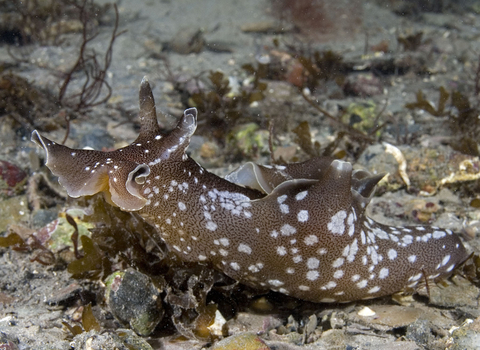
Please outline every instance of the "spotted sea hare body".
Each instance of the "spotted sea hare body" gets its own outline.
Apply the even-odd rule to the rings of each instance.
[[[393,227],[380,224],[365,216],[365,210],[380,178],[365,171],[353,171],[350,163],[323,157],[285,166],[263,166],[247,163],[224,179],[208,172],[185,153],[197,124],[197,112],[195,108],[187,109],[174,130],[163,136],[157,123],[154,99],[148,81],[143,79],[140,89],[140,136],[129,146],[111,152],[71,149],[51,141],[34,131],[31,139],[45,149],[47,165],[73,198],[103,192],[109,201],[126,211],[136,211],[146,220],[155,226],[170,249],[184,260],[209,263],[229,276],[247,285],[269,289],[314,302],[344,302],[378,297],[394,293],[406,287],[414,288],[418,283],[448,276],[457,265],[466,259],[467,253],[459,238],[449,230],[425,226]]]

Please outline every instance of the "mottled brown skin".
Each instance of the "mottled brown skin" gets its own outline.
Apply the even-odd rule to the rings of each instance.
[[[379,224],[364,215],[364,211],[381,176],[373,176],[365,171],[353,172],[350,163],[322,157],[284,167],[263,167],[250,163],[223,179],[206,171],[184,152],[196,127],[196,109],[187,109],[174,130],[163,136],[157,123],[153,96],[148,82],[143,80],[140,91],[140,110],[141,130],[138,139],[127,147],[111,152],[75,150],[56,144],[34,132],[31,139],[46,150],[48,166],[71,195],[75,197],[104,192],[112,203],[127,211],[136,211],[159,230],[161,236],[175,254],[188,261],[209,262],[236,280],[255,287],[267,288],[299,298],[316,302],[343,302],[389,295],[406,287],[414,287],[420,282],[448,276],[457,264],[466,259],[467,254],[459,238],[450,231],[432,227],[392,227]],[[242,186],[231,181],[247,184],[253,188]]]

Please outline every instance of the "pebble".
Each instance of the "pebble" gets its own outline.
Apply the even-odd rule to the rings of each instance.
[[[107,278],[105,295],[107,305],[114,316],[123,324],[129,325],[137,334],[146,336],[153,332],[155,328],[162,319],[164,312],[160,295],[162,291],[157,288],[148,276],[132,269],[113,273]]]
[[[283,322],[282,319],[274,315],[263,315],[240,312],[235,318],[228,321],[227,326],[228,332],[230,335],[248,331],[254,332],[256,334],[262,334],[267,333],[271,330],[281,326]]]
[[[431,325],[429,321],[424,319],[419,319],[407,326],[406,333],[405,337],[410,340],[414,341],[418,344],[425,345],[431,344],[434,339],[431,329]]]
[[[22,224],[22,223],[26,225],[29,215],[28,201],[26,196],[16,196],[0,201],[0,232],[6,231],[9,225],[14,224]]]
[[[383,330],[388,330],[393,328],[404,327],[414,322],[422,315],[422,311],[417,308],[392,305],[373,305],[369,307],[375,314],[371,316],[354,316],[353,319],[358,322],[372,327],[373,328]]]
[[[17,350],[19,349],[16,343],[12,340],[10,338],[6,333],[2,332],[0,332],[0,349],[5,350]]]
[[[205,43],[205,39],[202,30],[197,27],[189,27],[180,29],[173,37],[170,43],[170,47],[174,52],[185,55],[193,53],[197,53],[201,52],[204,47]]]
[[[72,344],[75,350],[103,350],[107,349],[124,350],[153,350],[153,348],[143,339],[130,330],[122,329],[117,329],[116,332],[106,332],[99,335],[96,331],[84,332],[74,337]]]
[[[229,337],[218,342],[210,349],[213,350],[271,350],[271,348],[267,346],[263,340],[259,338],[256,334],[252,333],[241,333]]]
[[[82,135],[79,140],[79,144],[90,147],[96,150],[108,149],[114,147],[114,139],[110,136],[106,130],[99,128],[90,130],[87,134]]]
[[[4,196],[9,197],[13,196],[22,190],[25,183],[27,174],[21,169],[17,166],[9,162],[0,159],[0,194]]]
[[[79,284],[74,282],[66,287],[59,290],[54,291],[50,297],[44,302],[50,306],[68,306],[72,305],[76,300],[80,299],[80,294],[82,293],[83,289]]]
[[[473,308],[478,308],[478,298],[480,294],[480,289],[466,279],[457,275],[450,278],[452,282],[446,281],[440,285],[431,284],[429,287],[429,294],[426,288],[419,290],[419,294],[429,297],[429,304],[446,308],[450,308],[467,306]]]
[[[467,319],[462,326],[451,330],[451,337],[447,341],[447,348],[450,350],[462,350],[466,349],[471,350],[480,350],[480,317],[473,321]]]

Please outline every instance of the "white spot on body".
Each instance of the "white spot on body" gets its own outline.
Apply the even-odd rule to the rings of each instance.
[[[295,234],[297,230],[292,226],[288,224],[284,224],[281,228],[280,230],[282,235],[287,236],[289,236]]]
[[[298,255],[296,256],[294,256],[292,260],[293,260],[294,263],[298,263],[302,261],[303,260],[302,256]]]
[[[288,205],[284,204],[281,204],[280,206],[280,210],[283,214],[287,214],[289,213],[289,209]]]
[[[283,246],[278,246],[277,249],[277,254],[281,256],[283,256],[287,254],[287,251],[285,247]]]
[[[433,237],[434,239],[438,239],[442,238],[446,236],[446,233],[442,231],[434,231],[433,233]]]
[[[307,267],[310,269],[317,269],[319,266],[320,261],[316,258],[309,258],[307,261]]]
[[[444,266],[448,263],[450,259],[450,255],[446,255],[443,259],[441,264],[443,265],[441,266]]]
[[[326,290],[330,289],[335,288],[337,284],[335,283],[337,282],[331,281],[330,281],[324,286],[320,288]]]
[[[336,270],[333,276],[336,279],[342,278],[344,275],[344,271],[342,270]]]
[[[361,281],[356,284],[357,288],[362,289],[366,287],[368,283],[368,281],[364,279],[364,280]]]
[[[389,274],[389,269],[384,267],[380,270],[378,278],[382,279],[386,278]]]
[[[186,206],[183,202],[179,202],[178,205],[179,209],[183,211],[186,210]]]
[[[319,276],[319,272],[315,270],[311,270],[307,272],[306,277],[307,279],[311,281],[315,281]]]
[[[306,237],[305,236],[304,242],[305,244],[311,246],[309,245],[313,245],[317,243],[318,243],[318,237],[315,235],[310,235]]]
[[[220,238],[219,240],[220,244],[221,244],[226,247],[227,246],[229,246],[229,239],[227,238]]]
[[[251,254],[252,250],[250,246],[246,245],[247,244],[240,243],[238,247],[238,251],[241,252],[248,254]]]
[[[279,280],[275,279],[276,280],[268,280],[268,282],[271,286],[272,285],[276,287],[279,287],[285,284],[283,283],[285,282],[283,282]]]
[[[397,256],[397,251],[393,249],[390,249],[388,252],[388,258],[391,260],[395,260]]]
[[[447,268],[446,271],[446,272],[450,272],[454,269],[455,265],[456,264],[453,264]]]
[[[410,282],[419,280],[422,277],[423,273],[418,273],[418,274],[411,277],[410,277],[408,281]]]
[[[408,257],[408,261],[411,263],[414,263],[416,260],[416,255],[411,255]]]
[[[297,214],[297,218],[299,222],[306,222],[308,220],[309,216],[308,211],[306,210],[302,210]]]
[[[296,200],[298,201],[302,200],[307,196],[308,192],[309,191],[301,191],[303,192],[299,192],[295,197]]]
[[[224,249],[219,249],[219,253],[223,256],[228,256],[228,251],[227,251]]]
[[[344,261],[344,258],[337,258],[332,264],[333,269],[334,268],[337,268],[343,265]]]
[[[330,231],[334,234],[338,234],[341,235],[344,233],[345,229],[345,219],[347,216],[347,214],[345,210],[341,210],[334,215],[333,215],[330,221],[327,226]]]
[[[218,226],[212,221],[208,221],[206,225],[206,228],[211,231],[215,231],[216,230]]]
[[[404,235],[402,238],[402,240],[405,245],[409,245],[409,244],[413,243],[413,237],[410,235]]]
[[[231,262],[230,265],[232,268],[233,269],[237,271],[240,270],[240,265],[236,262]]]
[[[355,260],[355,256],[358,251],[358,249],[357,238],[355,238],[350,247],[349,254],[348,252],[347,260],[348,262],[352,262]]]

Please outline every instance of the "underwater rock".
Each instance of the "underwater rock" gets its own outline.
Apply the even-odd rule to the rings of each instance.
[[[112,313],[121,323],[129,325],[138,335],[149,335],[163,318],[164,311],[162,305],[162,300],[160,296],[161,291],[153,283],[149,277],[133,269],[130,269],[126,271],[116,272],[109,276],[106,281],[106,289],[105,293],[106,301]]]
[[[194,27],[180,29],[173,37],[170,43],[170,47],[174,52],[185,55],[192,53],[197,53],[201,52],[205,45],[205,41],[202,30],[198,28]]]
[[[265,344],[258,336],[252,333],[241,333],[229,337],[220,341],[214,345],[211,349],[214,350],[234,350],[238,349],[249,350],[268,350],[271,348]]]
[[[23,190],[23,186],[26,181],[26,173],[21,169],[15,165],[9,162],[0,159],[0,195],[10,197],[18,193]]]
[[[451,330],[451,336],[448,340],[446,345],[448,349],[452,350],[475,349],[480,349],[480,317],[475,320],[467,319],[462,326]]]
[[[26,196],[15,196],[2,201],[0,201],[0,232],[6,231],[7,227],[12,224],[25,223],[28,219],[29,214],[28,202]]]
[[[99,335],[96,331],[85,332],[80,334],[75,337],[72,343],[75,350],[102,350],[106,349],[125,350],[153,350],[153,348],[144,340],[131,331],[123,329],[119,329],[115,332],[107,332]]]
[[[0,332],[0,349],[5,350],[17,350],[19,349],[15,342],[10,339],[8,335],[3,332]]]

